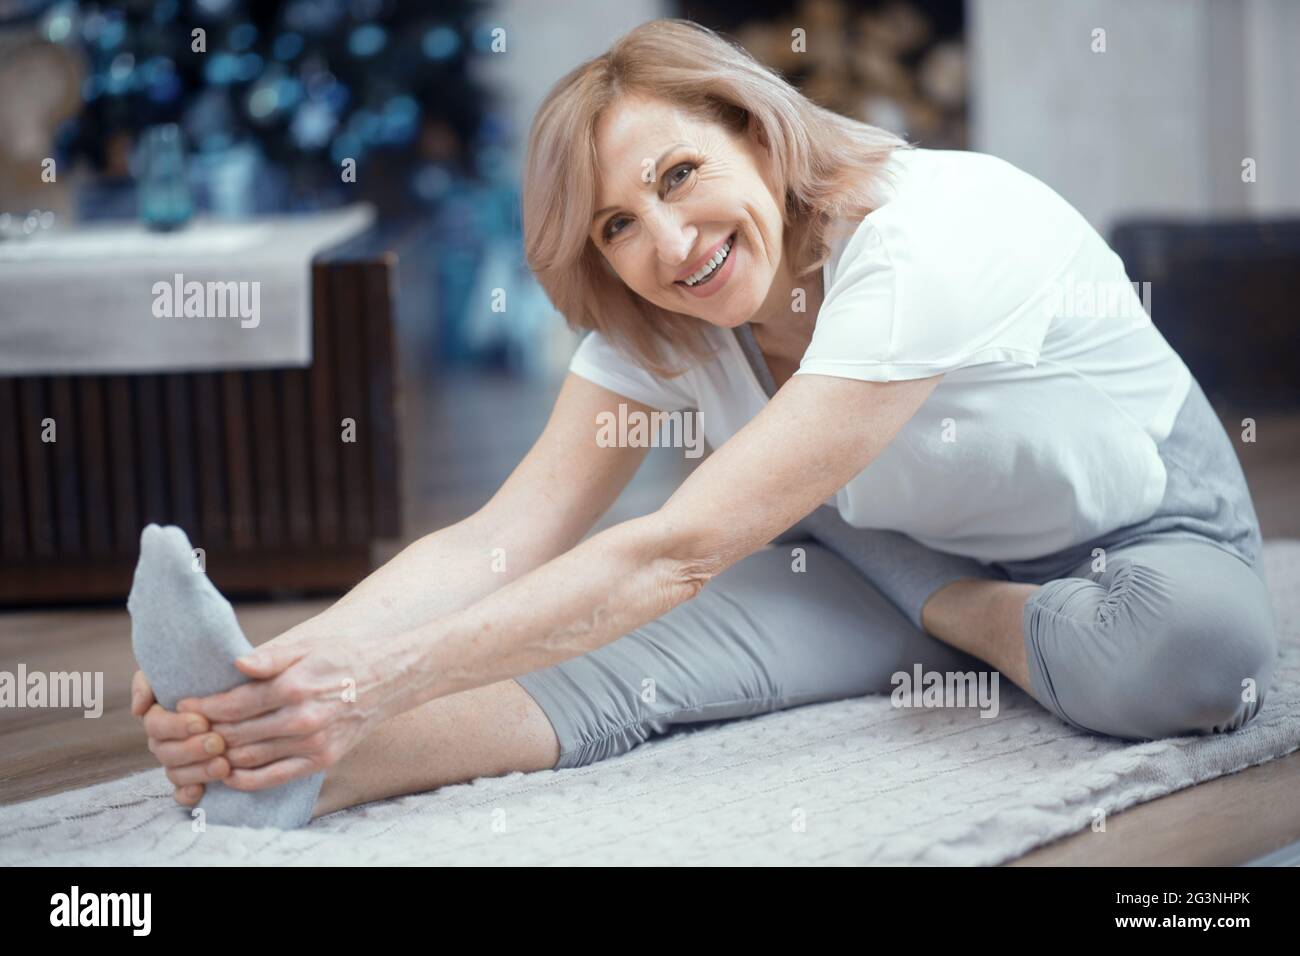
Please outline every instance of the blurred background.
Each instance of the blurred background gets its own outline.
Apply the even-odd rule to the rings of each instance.
[[[683,15],[730,35],[824,106],[898,132],[921,146],[993,152],[1043,179],[1083,212],[1124,257],[1133,281],[1150,282],[1153,319],[1197,373],[1236,440],[1249,416],[1258,438],[1238,443],[1268,536],[1300,534],[1294,491],[1300,438],[1300,387],[1292,325],[1300,252],[1299,4],[1278,0],[967,0],[618,0],[436,0],[171,0],[107,3],[0,1],[0,579],[0,603],[36,603],[123,597],[142,522],[175,522],[248,571],[212,570],[219,586],[249,593],[339,589],[413,538],[466,516],[485,502],[539,434],[576,341],[523,264],[519,207],[521,153],[534,110],[555,79],[643,20]],[[182,258],[188,275],[261,276],[311,319],[300,328],[269,314],[254,352],[235,342],[94,341],[134,299],[112,297],[126,275],[169,277]],[[658,448],[600,527],[655,509],[697,462]],[[359,421],[357,440],[325,456],[339,418]],[[46,418],[62,429],[57,448],[36,439]],[[793,30],[805,30],[806,49],[792,50]]]

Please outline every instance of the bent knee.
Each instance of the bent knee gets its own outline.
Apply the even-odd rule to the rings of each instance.
[[[1235,731],[1259,713],[1271,682],[1277,649],[1271,602],[1262,581],[1234,558],[1231,564],[1207,563],[1178,574],[1137,561],[1117,566],[1105,585],[1080,579],[1053,581],[1027,605],[1026,625],[1041,676],[1037,683],[1051,692],[1040,699],[1066,721],[1084,729],[1136,740]]]
[[[1222,597],[1211,607],[1200,601],[1184,608],[1149,636],[1153,644],[1146,682],[1168,726],[1167,735],[1219,733],[1238,729],[1259,713],[1272,679],[1277,647],[1271,607],[1257,602],[1227,599]]]

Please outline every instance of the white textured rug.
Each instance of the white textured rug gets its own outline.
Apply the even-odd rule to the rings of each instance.
[[[1269,542],[1266,571],[1276,604],[1281,648],[1274,683],[1260,715],[1233,734],[1173,738],[1139,745],[1073,731],[1008,682],[1003,682],[999,715],[982,719],[976,709],[896,710],[884,696],[813,705],[655,738],[624,756],[587,767],[492,778],[334,813],[292,833],[214,826],[194,833],[187,811],[175,804],[162,769],[0,809],[0,863],[33,865],[410,864],[997,864],[1093,824],[1094,818],[1300,749],[1300,541]]]

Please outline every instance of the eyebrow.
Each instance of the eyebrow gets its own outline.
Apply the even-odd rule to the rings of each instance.
[[[683,148],[687,148],[689,144],[681,143],[675,143],[663,152],[657,160],[655,164],[656,176],[656,182],[658,178],[658,169],[671,154],[676,150]],[[618,206],[608,206],[594,213],[591,222],[593,223],[604,214],[612,211],[618,208]]]

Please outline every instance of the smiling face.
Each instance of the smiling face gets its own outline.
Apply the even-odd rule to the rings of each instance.
[[[658,98],[628,94],[604,110],[594,133],[600,178],[590,238],[622,281],[637,295],[669,311],[692,315],[717,326],[732,327],[761,319],[765,304],[786,277],[783,252],[784,228],[781,208],[763,174],[765,152],[753,136],[736,134],[717,123],[703,121]]]

